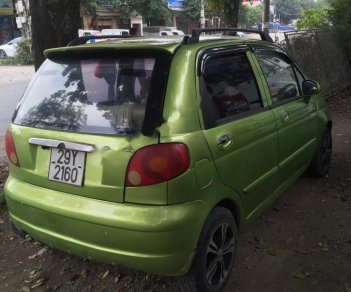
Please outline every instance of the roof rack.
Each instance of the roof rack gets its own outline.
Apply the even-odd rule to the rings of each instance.
[[[249,29],[233,28],[202,28],[198,29],[194,29],[191,36],[186,36],[184,37],[182,42],[183,44],[187,44],[198,43],[200,38],[201,33],[216,32],[241,32],[254,33],[259,34],[262,40],[265,41],[274,43],[273,42],[272,38],[266,33],[262,31],[258,30]]]
[[[86,36],[78,37],[73,40],[67,45],[68,47],[73,46],[79,45],[86,44],[88,40],[95,39],[104,39],[119,38],[117,39],[124,38],[129,38],[133,36],[127,35],[101,35],[97,36],[91,35]]]

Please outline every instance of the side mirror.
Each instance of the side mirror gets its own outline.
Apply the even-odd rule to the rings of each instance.
[[[319,92],[319,84],[317,82],[310,80],[304,80],[302,84],[302,88],[303,94],[309,96],[315,94]]]

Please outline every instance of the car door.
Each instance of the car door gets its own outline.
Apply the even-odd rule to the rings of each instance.
[[[280,169],[280,179],[282,183],[299,175],[309,163],[316,149],[319,125],[316,108],[316,104],[311,96],[303,96],[301,88],[304,77],[296,65],[285,53],[276,50],[260,47],[262,48],[255,48],[254,52],[266,81],[271,101],[270,101],[272,109],[277,121],[279,148],[278,164]]]
[[[237,49],[218,50],[207,52],[200,61],[202,65],[200,80],[202,119],[206,139],[212,154],[217,171],[223,184],[237,191],[242,196],[247,217],[253,215],[258,208],[276,189],[278,182],[277,154],[278,146],[276,123],[273,112],[267,107],[267,103],[261,95],[261,86],[256,78],[250,61],[251,53],[247,48]]]

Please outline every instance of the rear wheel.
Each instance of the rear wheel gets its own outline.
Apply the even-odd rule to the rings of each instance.
[[[332,140],[331,129],[327,128],[324,134],[320,145],[312,161],[310,166],[309,173],[316,177],[320,177],[324,176],[328,174],[332,153]]]
[[[233,266],[235,253],[237,242],[237,230],[234,218],[230,211],[222,207],[215,207],[207,218],[200,236],[198,244],[198,249],[192,266],[188,274],[181,279],[181,285],[184,291],[219,291],[223,288],[231,273]]]
[[[0,50],[0,59],[5,59],[7,56],[6,52],[4,50]]]

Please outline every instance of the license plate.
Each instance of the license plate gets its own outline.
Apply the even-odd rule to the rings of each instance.
[[[80,186],[82,185],[84,175],[85,163],[86,152],[79,151],[75,150],[64,149],[58,148],[51,148],[51,157],[49,169],[48,179],[54,181]]]

